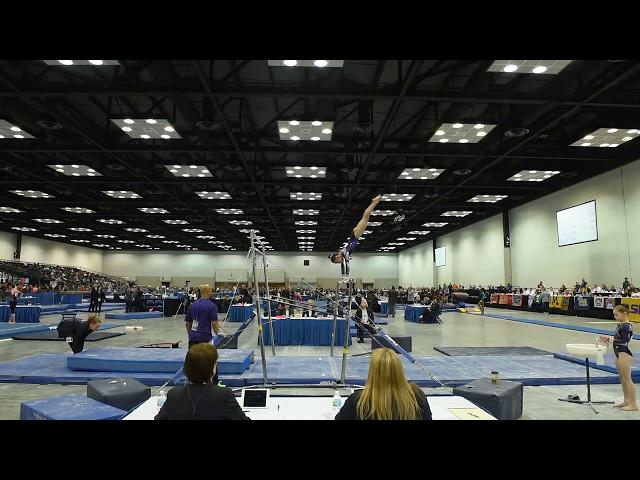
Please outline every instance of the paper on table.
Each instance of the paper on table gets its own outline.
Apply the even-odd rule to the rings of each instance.
[[[448,411],[461,420],[490,420],[493,418],[483,410],[479,408],[448,408]]]

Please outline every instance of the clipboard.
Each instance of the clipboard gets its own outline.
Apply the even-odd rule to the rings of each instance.
[[[490,416],[487,412],[479,408],[448,408],[448,411],[455,416],[458,420],[493,420],[494,418]]]

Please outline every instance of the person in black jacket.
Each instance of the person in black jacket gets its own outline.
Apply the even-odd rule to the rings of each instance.
[[[215,347],[207,343],[201,343],[193,346],[188,350],[183,368],[183,372],[191,383],[184,387],[174,387],[169,391],[166,401],[154,420],[250,420],[243,412],[230,389],[213,384],[212,380],[215,374],[218,355]]]
[[[143,302],[143,295],[141,290],[138,286],[135,293],[134,301],[134,305],[136,309],[137,313],[138,312],[146,311],[145,310]]]
[[[97,305],[98,301],[98,295],[97,291],[95,287],[92,287],[90,294],[90,301],[89,312],[96,312]]]
[[[371,334],[375,334],[379,328],[375,325],[374,318],[374,314],[367,302],[364,298],[356,297],[356,304],[353,308],[355,309],[355,320],[358,333],[358,343],[364,343],[364,336],[365,330]]]
[[[97,293],[97,304],[98,308],[96,312],[101,313],[102,304],[103,304],[106,298],[105,292],[103,291],[102,287],[99,287]]]
[[[394,286],[392,286],[392,288],[388,293],[388,300],[389,312],[393,318],[395,318],[396,302],[397,304],[398,296],[398,292],[396,291]]]
[[[365,388],[354,393],[348,398],[336,416],[334,420],[431,420],[432,416],[426,395],[414,384],[410,384],[406,379],[400,359],[394,351],[388,348],[382,348],[372,351],[367,381]]]
[[[65,338],[72,350],[74,354],[78,353],[83,351],[85,341],[88,336],[100,328],[102,321],[100,317],[94,314],[95,315],[90,315],[87,321],[82,321],[78,319],[68,320],[64,320],[58,325],[57,329],[59,338]]]

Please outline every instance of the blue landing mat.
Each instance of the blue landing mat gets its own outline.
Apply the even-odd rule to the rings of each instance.
[[[534,355],[552,355],[552,352],[545,351],[530,347],[434,347],[435,350],[449,356],[487,356],[485,355],[497,356],[512,355],[510,356],[523,355],[527,356]]]
[[[92,348],[67,358],[67,367],[72,370],[107,372],[116,371],[121,372],[176,373],[183,365],[187,350],[183,349],[149,348]],[[247,350],[225,349],[219,351],[218,368],[218,374],[241,374],[250,367],[254,357],[254,350]]]
[[[602,365],[597,365],[594,359],[590,359],[590,369],[595,369],[616,374],[618,373],[615,363],[615,356],[613,352],[609,351],[604,357],[605,363]],[[554,357],[565,361],[570,362],[584,366],[586,363],[584,358],[567,353],[555,353]],[[634,381],[640,381],[640,359],[637,355],[632,358],[632,367],[631,374]]]
[[[118,420],[125,416],[128,412],[102,403],[82,395],[75,394],[51,397],[44,399],[21,403],[20,414],[20,420]]]
[[[52,384],[85,384],[92,379],[104,379],[120,377],[133,378],[148,386],[158,386],[162,385],[173,377],[175,373],[143,373],[121,372],[89,372],[75,371],[68,369],[66,365],[67,359],[72,354],[38,354],[35,355],[0,364],[0,382],[7,383]]]
[[[106,319],[112,319],[125,320],[138,319],[159,318],[163,318],[163,312],[157,312],[143,312],[121,313],[107,313],[105,316]]]
[[[37,323],[8,323],[2,322],[0,325],[0,339],[9,338],[17,334],[32,333],[36,332],[49,330],[49,325],[45,324]]]
[[[549,322],[521,317],[515,317],[507,315],[503,315],[490,313],[486,313],[481,316],[487,317],[519,322],[564,329],[606,335],[613,335],[615,329],[610,329],[608,330],[577,325]],[[640,341],[640,335],[634,335],[633,338]]]
[[[417,362],[449,386],[463,385],[477,379],[489,376],[492,370],[499,370],[501,378],[520,382],[527,386],[583,384],[587,382],[585,368],[555,358],[551,355],[539,356],[492,356],[470,357],[415,357]],[[269,382],[282,383],[304,383],[315,384],[340,379],[341,365],[341,357],[319,357],[268,357],[267,364]],[[346,382],[363,385],[366,381],[369,363],[369,357],[349,357],[347,365]],[[403,358],[403,365],[407,378],[421,387],[434,387],[438,386],[424,369]],[[261,361],[256,360],[250,369],[240,377],[249,385],[263,384]],[[610,373],[596,370],[592,372],[592,384],[612,383],[619,383],[617,376]]]

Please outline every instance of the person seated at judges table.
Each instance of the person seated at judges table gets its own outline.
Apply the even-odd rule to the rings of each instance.
[[[438,323],[438,317],[442,311],[442,308],[438,298],[437,298],[430,304],[428,309],[424,309],[421,317],[420,318],[420,323]]]
[[[69,345],[73,352],[75,354],[83,351],[85,341],[88,336],[100,328],[102,321],[98,315],[94,314],[89,316],[87,321],[83,321],[79,319],[71,319],[61,321],[57,328],[59,338],[64,338]]]
[[[336,416],[334,420],[432,420],[432,414],[425,394],[417,385],[408,383],[399,356],[392,350],[388,348],[380,348],[372,351],[367,381],[365,388],[354,392],[346,401]]]
[[[189,339],[188,347],[190,348],[197,344],[210,342],[214,334],[218,334],[220,327],[218,321],[218,312],[216,304],[211,299],[211,287],[204,287],[202,290],[202,297],[190,304],[185,316],[185,324]]]
[[[154,420],[250,420],[243,412],[230,389],[217,385],[217,364],[218,354],[215,347],[207,343],[203,343],[192,346],[187,352],[183,368],[183,372],[190,383],[185,386],[175,386],[168,392],[166,401],[156,416]],[[195,302],[206,301],[201,299]]]

